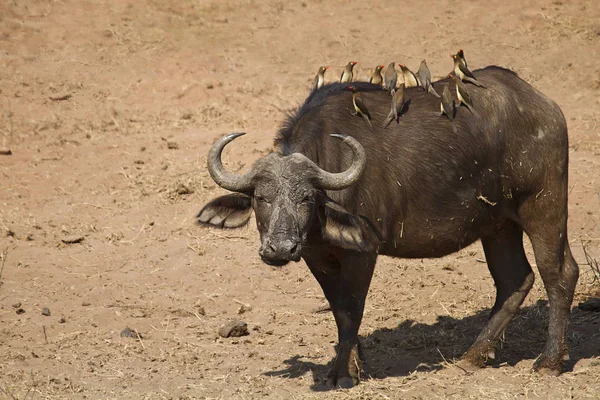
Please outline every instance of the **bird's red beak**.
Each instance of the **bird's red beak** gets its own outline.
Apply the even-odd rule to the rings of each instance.
[[[325,70],[328,70],[330,67],[331,66],[325,66]]]
[[[355,65],[358,63],[355,61],[352,62],[354,66]]]

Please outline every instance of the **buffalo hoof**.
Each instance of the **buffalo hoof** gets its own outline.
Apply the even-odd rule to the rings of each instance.
[[[560,375],[561,373],[561,371],[556,369],[546,368],[545,367],[537,368],[533,367],[534,371],[541,375],[556,377]]]
[[[472,348],[467,351],[460,359],[455,365],[468,371],[473,372],[479,369],[484,367],[489,359],[495,359],[495,351],[493,347],[485,349],[478,348]]]
[[[560,360],[556,361],[546,357],[542,353],[535,362],[533,366],[534,371],[543,375],[552,376],[557,376],[561,374],[562,370],[562,364]]]
[[[327,379],[326,386],[327,390],[340,389],[349,389],[353,387],[358,384],[358,380],[351,377],[342,377],[336,380],[333,376]]]
[[[479,370],[484,366],[479,363],[473,363],[471,360],[466,358],[463,358],[458,361],[452,365],[463,371],[464,373],[468,374],[472,374]]]

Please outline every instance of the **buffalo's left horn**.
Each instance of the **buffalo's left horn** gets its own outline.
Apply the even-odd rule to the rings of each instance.
[[[243,175],[239,175],[227,172],[223,167],[221,160],[221,154],[225,146],[236,138],[245,134],[245,132],[240,133],[234,133],[226,135],[213,144],[209,152],[207,159],[208,170],[213,180],[221,187],[230,191],[243,192],[248,191],[253,189],[252,182],[253,172],[250,171]]]
[[[340,190],[349,187],[357,181],[365,170],[367,160],[365,151],[362,145],[357,140],[350,136],[335,134],[329,135],[341,140],[352,149],[354,155],[352,164],[347,170],[339,173],[331,173],[319,168],[318,182],[320,187],[326,190]]]

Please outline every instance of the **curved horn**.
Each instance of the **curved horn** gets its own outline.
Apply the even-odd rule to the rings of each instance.
[[[213,144],[208,154],[207,161],[208,170],[213,180],[221,187],[231,191],[242,192],[250,190],[253,188],[252,183],[253,172],[251,171],[242,175],[238,175],[227,172],[223,167],[221,160],[221,154],[225,146],[236,138],[245,134],[245,132],[240,133],[234,133],[226,135]]]
[[[348,187],[357,181],[365,170],[367,158],[363,146],[355,139],[349,136],[338,134],[331,134],[331,136],[341,140],[352,149],[354,156],[352,164],[347,170],[339,173],[331,173],[319,168],[318,182],[321,188],[328,190],[340,190]]]

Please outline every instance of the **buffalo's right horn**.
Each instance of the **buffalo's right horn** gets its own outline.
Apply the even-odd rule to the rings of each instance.
[[[348,187],[355,183],[360,178],[366,167],[367,158],[363,147],[354,137],[337,134],[331,134],[331,136],[341,140],[351,148],[354,154],[353,161],[350,167],[345,171],[338,173],[331,173],[319,168],[319,172],[318,179],[320,187],[326,190],[340,190]]]
[[[241,133],[234,133],[226,135],[213,144],[208,154],[207,160],[208,170],[213,180],[221,187],[230,191],[243,192],[253,189],[252,182],[253,172],[251,171],[242,175],[233,174],[226,171],[223,167],[221,160],[221,155],[224,147],[239,136],[245,135],[245,131]]]

